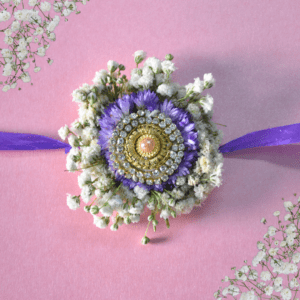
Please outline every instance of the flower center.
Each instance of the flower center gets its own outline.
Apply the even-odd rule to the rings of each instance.
[[[145,153],[150,153],[154,150],[155,146],[155,142],[154,139],[150,138],[151,137],[146,137],[142,139],[139,145],[140,150]]]

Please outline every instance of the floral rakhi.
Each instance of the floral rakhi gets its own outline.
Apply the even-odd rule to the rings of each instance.
[[[102,70],[96,73],[93,86],[86,84],[73,92],[73,100],[79,103],[79,118],[73,122],[70,128],[66,125],[58,131],[63,140],[68,136],[69,144],[73,147],[67,157],[67,169],[72,172],[80,170],[78,182],[82,190],[81,195],[75,196],[68,195],[67,202],[71,209],[77,209],[80,205],[80,198],[87,205],[83,208],[93,215],[95,226],[105,229],[112,219],[111,230],[117,230],[120,225],[139,222],[141,214],[147,206],[151,210],[148,220],[153,223],[154,232],[158,223],[157,216],[163,219],[169,228],[169,218],[184,213],[189,213],[194,206],[200,206],[212,189],[220,185],[223,160],[222,154],[218,150],[222,134],[211,120],[212,115],[213,99],[210,95],[202,95],[203,91],[212,87],[215,82],[211,74],[205,74],[203,80],[196,78],[194,82],[185,86],[172,82],[171,78],[175,68],[170,54],[162,61],[154,57],[148,58],[142,67],[138,66],[146,57],[145,51],[136,51],[134,57],[137,67],[131,71],[131,80],[120,73],[126,68],[114,61],[108,61],[108,71]],[[141,243],[147,243],[150,239],[145,235]]]

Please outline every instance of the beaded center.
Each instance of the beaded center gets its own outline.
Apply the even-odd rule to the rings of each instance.
[[[147,185],[160,184],[167,181],[169,177],[176,171],[184,155],[184,140],[180,132],[170,118],[161,113],[152,116],[150,111],[141,109],[136,113],[132,113],[122,118],[116,126],[116,130],[113,133],[110,142],[109,150],[111,153],[110,158],[113,163],[113,168],[117,170],[119,174],[136,182],[146,183]]]

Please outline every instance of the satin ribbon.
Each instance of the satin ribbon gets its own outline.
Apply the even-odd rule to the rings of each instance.
[[[231,141],[219,147],[219,151],[222,153],[226,153],[233,152],[238,150],[257,147],[274,146],[290,144],[299,143],[300,141],[300,123],[288,125],[257,131],[247,134],[241,137]]]
[[[219,151],[222,153],[228,153],[243,149],[258,147],[273,146],[300,143],[300,123],[295,124],[272,128],[253,132],[231,141],[219,147]],[[0,132],[0,150],[31,150],[54,149],[64,148],[66,153],[70,152],[71,147],[69,144],[44,136],[34,134],[14,133]]]
[[[53,149],[57,149],[64,148],[66,153],[70,152],[71,147],[70,145],[54,139],[40,135],[32,134],[16,133],[0,132],[0,150],[34,150]]]

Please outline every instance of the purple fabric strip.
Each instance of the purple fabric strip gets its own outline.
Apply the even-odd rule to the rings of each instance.
[[[300,143],[300,123],[273,128],[253,132],[245,135],[219,147],[219,151],[222,153],[226,153],[248,148],[283,145],[287,144]],[[47,137],[35,134],[13,133],[0,132],[0,150],[31,150],[56,149],[65,148],[65,153],[69,152],[71,148],[69,144]]]
[[[262,130],[250,133],[243,136],[227,143],[219,147],[219,151],[222,153],[226,153],[248,148],[271,146],[283,145],[296,143],[300,143],[300,123],[289,125]]]
[[[33,150],[52,149],[56,149],[65,148],[65,153],[68,153],[72,147],[70,145],[51,138],[39,135],[34,134],[14,133],[0,132],[0,150]]]

